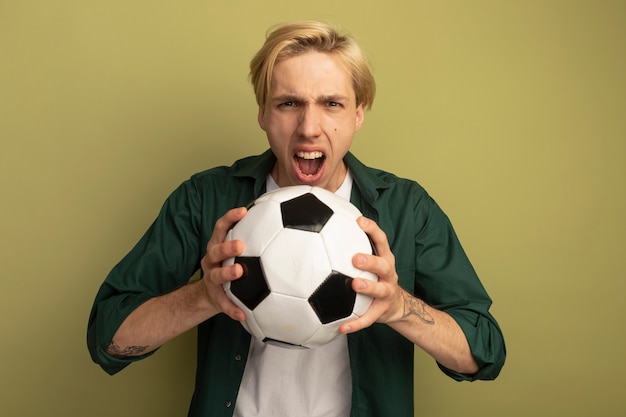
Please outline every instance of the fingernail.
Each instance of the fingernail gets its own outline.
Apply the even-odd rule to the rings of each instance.
[[[229,269],[229,273],[232,278],[233,276],[233,278],[237,276],[237,269],[236,265],[232,265]]]
[[[366,261],[366,258],[362,255],[357,255],[356,260],[357,266],[361,266],[365,265]]]

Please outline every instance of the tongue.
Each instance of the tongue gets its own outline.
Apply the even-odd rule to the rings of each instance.
[[[321,165],[322,158],[308,159],[298,158],[298,164],[300,169],[303,174],[308,175],[312,175],[316,174],[319,169]]]

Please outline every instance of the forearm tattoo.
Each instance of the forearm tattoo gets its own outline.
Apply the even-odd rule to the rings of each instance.
[[[140,355],[145,352],[148,346],[129,346],[123,349],[122,349],[114,342],[110,342],[112,343],[108,346],[107,353],[113,356],[122,358],[127,357],[136,356]]]
[[[404,305],[404,313],[402,318],[406,318],[412,315],[417,316],[423,323],[431,325],[435,324],[435,321],[432,315],[426,310],[427,304],[421,300],[403,291]]]

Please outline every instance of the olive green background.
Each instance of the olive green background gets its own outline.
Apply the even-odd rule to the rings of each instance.
[[[626,125],[626,2],[605,0],[451,1],[325,1],[310,2],[231,0],[91,0],[0,0],[0,338],[0,414],[4,416],[185,416],[193,385],[194,331],[164,346],[157,354],[111,378],[90,361],[85,342],[86,323],[93,297],[109,269],[126,253],[152,221],[170,191],[194,172],[266,149],[265,135],[257,126],[253,94],[247,80],[247,65],[271,25],[297,19],[319,19],[339,24],[358,39],[370,57],[378,83],[378,96],[352,149],[365,163],[419,180],[445,209],[495,303],[492,310],[502,325],[508,344],[508,362],[495,382],[456,383],[446,378],[423,352],[416,352],[416,416],[618,416],[626,414],[624,347],[625,343]]]

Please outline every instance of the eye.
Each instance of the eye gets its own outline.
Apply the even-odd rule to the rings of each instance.
[[[296,105],[297,104],[293,101],[285,101],[287,102],[280,103],[278,106],[279,108],[290,107],[295,107]]]
[[[338,102],[334,101],[330,101],[326,103],[327,107],[342,107],[342,104]]]

